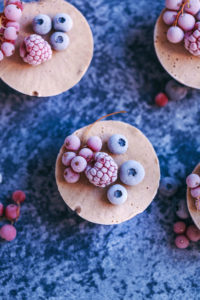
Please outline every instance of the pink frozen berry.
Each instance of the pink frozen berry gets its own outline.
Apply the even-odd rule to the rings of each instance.
[[[79,153],[79,156],[81,156],[86,159],[87,162],[90,162],[93,158],[94,154],[92,150],[88,148],[82,148]]]
[[[100,137],[97,136],[93,136],[89,138],[87,142],[87,146],[92,150],[95,152],[97,152],[101,151],[102,147],[102,141]]]
[[[192,191],[190,191],[193,198],[200,198],[200,186],[198,187],[197,187],[193,189],[190,190]]]
[[[188,247],[189,246],[189,242],[188,238],[184,235],[178,235],[175,240],[175,246],[176,244],[177,248],[182,249],[184,249]]]
[[[1,50],[6,57],[12,56],[15,50],[15,47],[12,43],[8,42],[3,42],[1,46]]]
[[[200,184],[200,176],[197,174],[190,174],[186,179],[186,183],[189,188],[195,188],[199,186]]]
[[[75,135],[71,135],[69,136],[65,139],[65,140],[64,144],[67,150],[75,151],[79,150],[81,143],[79,137],[78,137]]]
[[[13,27],[15,28],[18,33],[20,29],[20,25],[19,22],[10,21],[6,23],[6,28]]]
[[[12,204],[8,205],[5,209],[5,214],[6,218],[10,220],[14,220],[18,218],[20,214],[20,209],[17,205]]]
[[[72,159],[71,164],[71,168],[72,168],[74,172],[79,173],[83,172],[86,168],[87,167],[87,163],[86,159],[81,156],[76,156],[76,157]]]
[[[18,35],[15,27],[7,27],[4,32],[4,38],[8,40],[14,41],[16,40]]]
[[[2,51],[0,49],[0,61],[2,61],[4,57],[4,55]]]
[[[74,152],[65,152],[62,156],[62,162],[64,166],[70,166],[71,164],[72,159],[77,156],[76,155]]]
[[[0,217],[2,217],[3,216],[4,208],[3,204],[1,202],[0,205]]]
[[[73,171],[71,167],[69,167],[65,169],[64,174],[64,178],[67,183],[74,183],[78,182],[80,178],[80,174]]]
[[[23,5],[22,1],[18,0],[9,0],[6,2],[6,6],[10,4],[14,4],[15,5],[22,10],[23,10]]]
[[[17,5],[13,4],[10,4],[5,7],[4,12],[6,18],[11,21],[19,21],[22,15],[22,11]]]
[[[196,242],[200,240],[200,230],[194,225],[190,225],[187,229],[186,234],[189,239],[190,240],[194,242]]]
[[[17,191],[13,192],[12,197],[13,201],[17,203],[21,203],[25,201],[26,197],[26,196],[24,192],[20,190],[15,190]]]
[[[186,228],[186,224],[184,222],[180,221],[178,222],[176,222],[173,227],[174,232],[177,234],[183,234],[185,232]]]
[[[0,230],[0,236],[1,238],[6,240],[7,241],[11,241],[15,239],[16,235],[16,230],[14,226],[12,225],[6,224],[2,226]]]

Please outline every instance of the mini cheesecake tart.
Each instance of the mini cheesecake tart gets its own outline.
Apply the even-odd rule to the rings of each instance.
[[[191,195],[191,189],[189,188],[187,188],[187,201],[188,209],[193,220],[196,226],[200,229],[200,211],[198,211],[195,205],[195,197],[194,199]],[[193,172],[194,174],[198,174],[200,177],[200,162],[195,168]]]
[[[126,202],[120,205],[114,205],[109,202],[107,198],[107,193],[109,186],[105,188],[98,187],[90,183],[84,173],[82,173],[79,181],[75,184],[67,183],[64,178],[64,171],[66,167],[62,163],[62,156],[66,149],[64,144],[61,148],[57,158],[55,172],[58,189],[63,199],[69,207],[71,209],[84,219],[94,223],[107,225],[118,224],[128,220],[141,213],[148,207],[153,200],[157,192],[159,186],[160,174],[159,162],[157,156],[153,147],[149,141],[140,130],[126,123],[117,121],[103,121],[95,123],[93,126],[88,126],[78,130],[73,134],[80,138],[82,146],[85,146],[87,140],[92,136],[98,136],[102,139],[103,146],[101,151],[107,153],[113,158],[119,168],[125,161],[134,160],[140,163],[143,167],[145,171],[145,176],[142,182],[135,186],[127,186],[121,182],[119,176],[117,180],[114,184],[120,184],[126,188],[128,196]],[[115,134],[121,134],[127,138],[129,145],[126,153],[118,155],[110,153],[107,143],[110,137]]]
[[[20,92],[32,96],[44,97],[57,95],[68,90],[78,83],[84,75],[88,68],[92,59],[93,53],[93,38],[91,30],[87,21],[83,15],[74,6],[63,0],[42,0],[39,2],[24,3],[24,7],[23,14],[20,21],[20,30],[18,38],[16,42],[14,55],[0,62],[0,78],[11,87]],[[64,13],[69,15],[73,21],[73,27],[68,33],[70,44],[66,50],[57,52],[53,51],[52,59],[36,67],[24,63],[19,53],[19,48],[24,38],[34,33],[32,26],[32,21],[35,16],[39,14],[43,14],[47,15],[52,19],[58,13]],[[42,37],[49,43],[50,36],[54,31],[53,30],[47,35]]]

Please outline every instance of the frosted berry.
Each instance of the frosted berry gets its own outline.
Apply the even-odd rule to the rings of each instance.
[[[1,202],[0,205],[0,217],[2,217],[3,216],[4,208],[3,204]]]
[[[163,19],[164,23],[168,25],[172,25],[175,21],[176,20],[177,12],[173,11],[165,11],[165,13],[163,15]]]
[[[186,234],[190,241],[196,242],[200,240],[200,230],[194,225],[190,225],[187,229]]]
[[[17,205],[12,204],[8,205],[5,209],[5,214],[6,218],[10,220],[14,220],[18,218],[20,213],[20,209]]]
[[[10,4],[6,6],[4,10],[5,17],[10,21],[19,21],[22,15],[22,10],[17,6],[13,4]]]
[[[200,176],[197,174],[190,174],[186,179],[186,183],[189,188],[195,188],[199,186],[200,184]]]
[[[173,227],[174,232],[177,234],[183,234],[185,232],[186,228],[186,224],[184,222],[180,221],[178,222],[176,222]]]
[[[0,230],[0,237],[5,240],[7,241],[11,241],[15,239],[16,237],[16,230],[14,226],[12,225],[6,224],[2,226]]]
[[[51,19],[48,15],[42,14],[40,14],[33,18],[32,24],[34,32],[40,35],[44,35],[48,34],[51,31],[52,27],[52,23]]]
[[[177,248],[181,249],[185,249],[189,246],[189,242],[188,238],[184,235],[178,235],[175,240],[175,244],[177,247]]]
[[[32,34],[24,39],[23,43],[21,44],[20,51],[20,55],[24,61],[25,62],[31,65],[36,66],[47,61],[51,59],[52,55],[52,51],[50,46],[41,36],[34,34]]]
[[[64,178],[67,183],[74,183],[78,182],[80,178],[80,174],[73,171],[71,167],[69,167],[65,169],[64,174]]]
[[[175,11],[179,10],[182,4],[182,0],[165,0],[165,4],[166,8],[173,10],[177,10]]]
[[[18,0],[9,0],[6,2],[6,6],[10,4],[14,4],[15,5],[20,9],[23,11],[23,5],[22,1]]]
[[[15,28],[17,33],[20,31],[20,24],[18,22],[10,21],[6,23],[6,28],[13,27]]]
[[[185,34],[184,43],[186,50],[188,50],[192,55],[196,56],[200,56],[200,22],[197,22],[195,26],[195,28],[193,32],[190,31]]]
[[[180,84],[174,80],[169,80],[171,81],[168,81],[165,87],[165,90],[166,94],[170,100],[178,101],[184,99],[186,97],[188,90],[186,87]]]
[[[94,160],[89,164],[88,165],[85,171],[85,174],[89,181],[96,186],[102,187],[103,188],[111,184],[117,180],[118,165],[117,167],[117,165],[111,156],[106,153],[102,152],[96,152],[94,156]]]
[[[180,27],[176,26],[172,26],[168,29],[167,33],[167,37],[168,41],[175,44],[181,42],[184,38],[184,32]]]
[[[52,47],[55,51],[62,51],[66,49],[67,49],[67,46],[68,48],[70,42],[69,38],[67,34],[62,32],[55,32],[51,35],[50,39],[50,43]]]
[[[163,107],[167,105],[168,101],[168,96],[167,98],[166,94],[162,93],[158,93],[160,94],[156,95],[155,99],[155,103],[160,107]]]
[[[4,57],[4,55],[2,51],[0,49],[0,61],[2,61]]]
[[[56,31],[66,32],[70,31],[73,25],[73,22],[71,18],[68,14],[62,13],[58,13],[60,14],[56,14],[53,19],[53,26]]]
[[[196,199],[195,202],[195,206],[198,211],[200,211],[200,198],[198,199]]]
[[[176,211],[176,215],[181,219],[185,219],[189,218],[189,215],[186,203],[186,200],[184,199],[182,200],[180,200],[177,204]]]
[[[87,162],[90,162],[93,158],[94,154],[92,150],[88,148],[82,148],[79,153],[79,156],[81,156],[86,159]]]
[[[200,186],[198,187],[197,187],[193,189],[190,190],[192,191],[190,191],[193,198],[200,198]]]
[[[143,166],[138,162],[133,160],[130,160],[123,163],[120,168],[120,180],[125,184],[130,186],[134,186],[137,185],[142,182],[145,176],[145,171]]]
[[[12,200],[17,203],[23,203],[25,201],[26,197],[25,193],[24,192],[20,190],[15,190],[17,191],[13,192],[12,196]]]
[[[178,24],[180,28],[181,28],[185,31],[189,31],[193,29],[195,25],[196,20],[195,20],[194,16],[191,16],[193,15],[186,13],[184,13],[180,15],[178,20]]]
[[[198,0],[190,0],[189,3],[189,5],[185,5],[185,9],[184,7],[185,12],[187,12],[193,15],[195,15],[199,12],[200,8],[200,1]]]
[[[123,204],[127,199],[128,196],[126,188],[121,185],[117,184],[116,184],[112,186],[108,189],[107,195],[108,199],[112,204],[117,205]]]
[[[178,181],[175,179],[171,177],[165,177],[161,179],[159,190],[162,195],[167,197],[171,197],[172,196],[177,192],[178,188]]]
[[[77,156],[76,155],[74,152],[65,152],[62,156],[62,162],[64,166],[70,166],[71,164],[72,159]]]
[[[15,41],[17,39],[18,35],[15,27],[9,27],[5,29],[4,34],[4,38],[8,40]]]
[[[64,144],[67,150],[75,151],[79,150],[81,143],[80,138],[75,135],[71,135],[69,136],[65,139]]]
[[[111,136],[108,141],[108,147],[111,153],[116,154],[123,154],[127,151],[128,147],[128,141],[125,136],[119,134],[115,134]]]
[[[8,57],[12,56],[15,50],[15,47],[12,43],[8,42],[3,42],[1,46],[1,50],[3,54],[7,57]]]
[[[72,168],[74,172],[80,173],[84,171],[85,170],[87,166],[87,162],[86,159],[81,156],[76,156],[76,157],[72,159],[71,164],[71,168]]]
[[[87,142],[87,145],[92,151],[97,152],[101,151],[102,147],[102,141],[100,137],[96,136],[93,136],[89,138]]]

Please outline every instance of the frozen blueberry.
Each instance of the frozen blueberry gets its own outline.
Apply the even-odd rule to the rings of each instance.
[[[108,189],[107,195],[108,199],[112,204],[117,205],[123,204],[127,199],[127,195],[128,196],[126,188],[125,189],[122,185],[116,184],[112,186]]]
[[[49,33],[51,31],[52,27],[52,23],[51,19],[48,15],[40,14],[33,19],[32,23],[34,32],[40,35],[44,35]]]
[[[70,31],[73,25],[73,22],[71,18],[68,14],[63,13],[59,13],[58,15],[57,13],[53,19],[53,26],[55,30],[59,31],[66,32]]]
[[[142,165],[138,162],[133,160],[129,160],[122,164],[120,168],[120,179],[123,183],[127,185],[134,186],[138,184],[143,180],[145,175],[145,171]]]
[[[53,49],[57,51],[62,51],[66,49],[67,49],[67,48],[69,44],[69,39],[68,35],[62,32],[56,32],[52,34],[50,38],[50,43]]]
[[[176,101],[181,100],[186,97],[188,90],[186,87],[180,84],[174,80],[170,80],[166,85],[165,87],[165,91],[170,100],[172,100]]]
[[[117,134],[115,134],[111,136],[108,141],[108,147],[111,153],[116,154],[123,154],[127,151],[128,147],[128,140],[123,135]]]
[[[186,200],[183,200],[183,199],[179,201],[176,205],[176,215],[181,219],[185,219],[189,218],[189,215],[187,207]]]
[[[178,188],[178,181],[175,179],[171,177],[165,177],[161,179],[159,190],[162,195],[167,197],[171,197],[172,196],[177,192]]]

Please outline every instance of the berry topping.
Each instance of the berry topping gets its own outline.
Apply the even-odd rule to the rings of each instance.
[[[80,173],[84,171],[85,170],[87,166],[87,162],[86,159],[81,156],[76,156],[76,157],[72,159],[71,164],[71,168],[72,168],[74,172]]]
[[[181,200],[177,203],[176,214],[180,219],[185,219],[189,218],[189,215],[187,207],[186,202],[185,200]]]
[[[18,22],[10,21],[6,23],[6,28],[13,27],[15,28],[17,33],[19,32],[20,28],[20,24]]]
[[[17,39],[18,33],[17,35],[17,31],[15,27],[7,27],[4,32],[4,37],[5,39],[13,41]]]
[[[128,147],[128,141],[125,136],[119,134],[115,134],[111,136],[108,141],[108,147],[111,153],[116,154],[123,154],[127,151]]]
[[[197,174],[190,174],[186,179],[186,183],[189,188],[195,188],[199,186],[200,184],[200,176]]]
[[[168,81],[165,87],[165,91],[169,99],[172,100],[176,101],[184,99],[186,97],[188,90],[186,87],[180,84],[174,80],[169,80],[171,81]]]
[[[40,35],[44,35],[49,33],[51,31],[52,27],[52,23],[51,19],[48,15],[40,14],[33,19],[32,24],[34,32]]]
[[[200,230],[194,225],[190,225],[187,229],[186,234],[190,241],[196,242],[200,240]]]
[[[70,166],[71,164],[72,159],[77,156],[76,155],[74,152],[65,152],[62,157],[62,162],[64,166]]]
[[[93,155],[94,155],[92,150],[88,148],[82,148],[79,153],[79,156],[81,156],[86,159],[87,162],[89,162],[93,159]]]
[[[75,135],[71,135],[69,136],[65,139],[64,144],[67,150],[75,151],[79,150],[81,143],[80,138]]]
[[[168,29],[167,33],[167,37],[168,41],[175,44],[181,42],[184,38],[184,32],[180,27],[176,26],[172,26]]]
[[[80,174],[73,171],[71,167],[69,167],[65,169],[64,174],[64,178],[67,183],[74,183],[78,182],[80,178]]]
[[[62,32],[55,32],[51,35],[50,39],[50,43],[52,47],[55,51],[62,51],[66,49],[67,49],[67,46],[68,48],[70,42],[69,38],[67,34]]]
[[[10,220],[14,220],[18,218],[20,213],[20,209],[17,205],[12,204],[8,205],[5,209],[5,214],[6,218]]]
[[[194,16],[191,16],[193,15],[186,13],[184,13],[179,16],[178,23],[179,27],[185,31],[188,31],[193,29],[195,25],[196,20],[195,20]]]
[[[165,177],[161,179],[159,190],[162,195],[167,197],[171,197],[172,196],[177,192],[178,188],[178,181],[171,177]]]
[[[191,189],[191,194],[193,198],[200,198],[200,186],[198,187],[197,187],[193,189]]]
[[[10,4],[14,4],[15,5],[20,9],[23,11],[23,5],[22,1],[18,0],[9,0],[6,2],[6,6]]]
[[[0,217],[2,217],[3,216],[4,208],[3,204],[1,202],[0,205]]]
[[[156,105],[160,106],[158,107],[163,107],[167,105],[168,101],[168,96],[167,98],[166,94],[162,93],[158,93],[160,94],[156,95],[155,100]]]
[[[94,156],[94,161],[92,161],[92,163],[88,165],[86,169],[85,174],[89,181],[96,186],[102,187],[103,188],[109,185],[117,180],[117,175],[118,167],[113,158],[106,153],[102,152],[97,152]]]
[[[120,179],[123,183],[127,185],[134,186],[142,182],[145,176],[145,171],[142,165],[138,162],[133,160],[129,160],[122,164],[120,168]]]
[[[73,25],[73,22],[71,18],[68,14],[62,13],[58,13],[60,14],[56,14],[53,19],[53,26],[56,31],[66,32],[70,31]]]
[[[8,57],[12,56],[15,50],[15,47],[12,43],[8,42],[3,42],[1,46],[1,50],[3,54],[7,57]]]
[[[101,151],[102,147],[102,141],[100,137],[96,136],[93,136],[89,138],[87,142],[87,145],[92,151],[97,152]]]
[[[6,6],[4,10],[5,17],[10,21],[19,21],[22,15],[22,11],[19,7],[14,4],[10,4]]]
[[[182,0],[165,0],[165,4],[166,8],[173,10],[179,10],[182,4]]]
[[[25,201],[26,197],[25,193],[23,191],[19,190],[18,190],[14,192],[13,191],[12,197],[13,201],[17,203],[21,203]]]
[[[173,229],[176,234],[183,234],[185,232],[186,228],[186,224],[184,222],[178,221],[180,222],[176,222],[173,227]]]
[[[189,246],[189,242],[188,238],[184,235],[178,235],[175,240],[175,246],[176,244],[177,248],[182,249],[184,249],[188,247]]]
[[[16,235],[16,230],[14,226],[12,225],[6,224],[2,226],[0,230],[0,236],[1,238],[6,240],[7,241],[11,241],[15,239]]]
[[[164,24],[171,25],[175,22],[177,16],[177,12],[173,11],[165,11],[165,13],[163,15],[163,21],[166,23]]]
[[[195,15],[199,12],[200,8],[200,1],[196,0],[189,0],[189,5],[186,5],[185,8],[185,12],[188,12],[190,14]]]
[[[195,26],[195,28],[193,32],[190,31],[185,34],[184,44],[186,49],[193,55],[196,56],[200,56],[200,22],[197,22]]]
[[[123,204],[127,199],[128,196],[126,188],[125,189],[122,185],[116,184],[114,185],[108,189],[107,195],[108,199],[112,204],[117,205]]]

